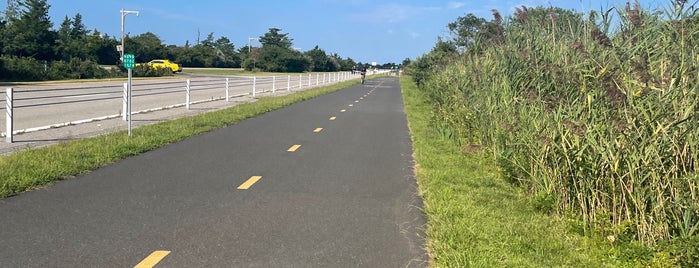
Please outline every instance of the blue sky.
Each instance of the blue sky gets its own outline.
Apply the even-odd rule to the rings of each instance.
[[[465,0],[403,0],[257,0],[253,1],[233,0],[171,0],[165,1],[145,0],[47,0],[51,6],[49,14],[56,29],[66,15],[72,18],[77,12],[82,15],[85,26],[90,30],[95,29],[114,37],[120,36],[121,21],[120,9],[139,10],[140,16],[126,15],[126,32],[135,35],[150,31],[159,36],[165,44],[183,46],[187,40],[194,45],[199,31],[202,40],[211,32],[216,37],[227,36],[238,49],[248,44],[248,37],[260,37],[271,27],[279,28],[293,39],[293,46],[303,51],[309,50],[317,45],[328,53],[336,53],[344,58],[349,57],[359,62],[400,63],[406,58],[413,59],[429,51],[434,45],[438,37],[448,37],[447,24],[466,14],[471,13],[489,20],[493,17],[490,10],[497,9],[504,16],[512,15],[515,6],[554,6],[581,11],[623,5],[625,0],[483,0],[479,1]],[[669,1],[642,0],[641,6],[653,9],[666,5]],[[7,1],[0,1],[0,9],[5,10]],[[260,45],[253,40],[252,45]]]

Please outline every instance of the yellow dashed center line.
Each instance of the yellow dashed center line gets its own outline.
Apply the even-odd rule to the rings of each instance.
[[[334,115],[332,118],[331,116],[329,120],[333,121],[337,119],[336,118]]]
[[[157,264],[165,257],[169,254],[170,254],[170,251],[158,250],[159,251],[155,251],[135,266],[133,267],[136,268],[151,268],[155,266]]]
[[[343,109],[339,112],[343,112],[343,113],[347,111],[344,109]]]
[[[322,131],[324,129],[322,128],[317,128],[312,132],[318,133]]]
[[[302,146],[300,145],[294,145],[288,149],[288,152],[294,152],[300,148]]]
[[[246,190],[248,189],[259,180],[263,177],[261,176],[253,176],[251,177],[237,188],[237,189],[242,190]]]

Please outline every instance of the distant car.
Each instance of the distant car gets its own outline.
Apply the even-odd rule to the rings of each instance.
[[[149,66],[155,69],[170,69],[173,73],[182,71],[182,67],[178,64],[174,62],[170,61],[166,59],[154,59],[144,65]],[[144,64],[136,64],[136,66],[140,66]]]

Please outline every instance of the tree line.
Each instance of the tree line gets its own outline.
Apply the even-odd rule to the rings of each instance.
[[[78,13],[71,17],[66,16],[56,30],[48,14],[50,6],[47,0],[9,0],[8,5],[0,21],[0,80],[9,81],[25,81],[94,78],[115,77],[124,76],[119,53],[116,48],[122,41],[96,30],[90,30],[84,25],[82,16]],[[238,49],[226,36],[215,37],[213,33],[208,34],[205,39],[192,44],[187,41],[183,46],[167,45],[154,33],[148,32],[134,36],[126,36],[124,42],[129,52],[134,54],[137,62],[145,62],[155,59],[170,59],[186,67],[203,67],[242,68],[251,71],[286,72],[320,72],[347,71],[360,66],[369,66],[365,63],[357,62],[348,57],[344,58],[335,53],[329,54],[317,46],[310,50],[303,52],[293,48],[293,40],[279,28],[270,28],[268,32],[258,38],[261,47],[244,46]],[[166,75],[167,72],[137,68],[133,74],[143,76],[153,76]],[[111,65],[119,68],[103,68],[99,65]],[[392,62],[383,66],[394,66]]]

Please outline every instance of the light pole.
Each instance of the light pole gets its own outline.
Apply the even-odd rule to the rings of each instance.
[[[251,53],[251,41],[254,40],[258,40],[258,38],[249,37],[248,39],[248,43],[249,53]]]
[[[248,56],[252,59],[253,63],[253,66],[251,71],[254,71],[255,67],[255,59],[256,58],[252,57],[251,50],[251,41],[254,40],[260,40],[257,38],[249,37],[248,40],[248,46],[249,52]]]
[[[125,16],[128,14],[136,14],[136,16],[139,16],[139,11],[132,11],[121,9],[121,46],[119,47],[120,55],[120,59],[123,63],[124,57],[124,50],[125,52],[124,45],[124,28]]]

